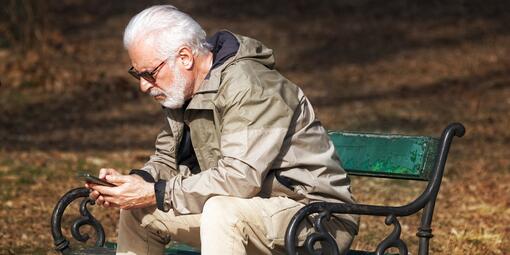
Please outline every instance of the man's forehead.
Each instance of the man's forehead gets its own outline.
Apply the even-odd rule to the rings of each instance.
[[[149,41],[145,40],[140,40],[135,43],[128,49],[128,53],[131,61],[132,66],[139,71],[143,71],[154,68],[154,65],[157,65],[161,60],[158,55],[155,49]]]

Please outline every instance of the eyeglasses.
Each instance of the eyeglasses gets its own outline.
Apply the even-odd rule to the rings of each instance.
[[[133,67],[131,67],[128,71],[129,75],[130,74],[138,80],[141,78],[142,78],[151,83],[155,83],[156,81],[155,75],[157,74],[157,73],[166,62],[166,60],[162,62],[151,72],[145,71],[140,73]]]

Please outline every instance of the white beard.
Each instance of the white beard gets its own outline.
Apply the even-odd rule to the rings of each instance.
[[[173,78],[174,80],[172,84],[171,91],[166,91],[157,87],[152,87],[149,92],[150,95],[154,97],[160,95],[164,95],[165,97],[164,99],[159,101],[163,106],[172,109],[176,109],[180,108],[184,105],[185,101],[185,96],[186,86],[187,82],[185,78],[177,69],[178,68],[173,68]]]

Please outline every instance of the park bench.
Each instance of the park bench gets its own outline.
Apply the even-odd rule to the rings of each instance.
[[[416,235],[419,239],[418,254],[424,255],[429,253],[429,239],[433,237],[431,225],[435,203],[442,179],[450,145],[454,136],[462,137],[466,131],[461,123],[454,123],[446,127],[439,138],[423,136],[411,136],[396,134],[384,134],[341,132],[334,131],[329,134],[341,159],[343,168],[351,175],[357,175],[375,178],[390,178],[425,181],[427,186],[421,194],[413,201],[403,206],[388,206],[319,202],[310,204],[304,207],[295,214],[287,229],[285,239],[285,247],[288,254],[298,254],[296,237],[298,227],[304,220],[313,218],[315,232],[308,235],[304,247],[299,248],[299,254],[340,254],[332,236],[321,225],[333,214],[342,213],[378,216],[385,216],[385,225],[393,225],[393,230],[385,239],[381,241],[374,251],[361,251],[351,250],[348,255],[385,254],[391,248],[398,249],[400,255],[409,253],[406,243],[400,238],[401,228],[398,218],[415,214],[421,211],[421,222]],[[89,191],[84,188],[77,188],[68,192],[60,199],[53,212],[51,223],[55,249],[65,254],[114,254],[114,244],[105,245],[105,234],[102,226],[90,213],[86,206],[95,204],[88,197]],[[95,247],[72,251],[68,241],[63,235],[61,229],[62,217],[65,209],[73,201],[82,197],[80,208],[81,217],[75,220],[71,227],[72,236],[78,241],[85,242],[89,239],[88,235],[80,233],[80,227],[87,225],[92,226],[96,233]],[[166,250],[166,254],[183,255],[200,253],[192,248],[181,244],[176,244]]]

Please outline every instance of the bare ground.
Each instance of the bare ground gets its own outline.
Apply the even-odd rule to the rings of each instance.
[[[510,48],[509,5],[503,1],[431,1],[421,4],[404,1],[299,1],[285,2],[261,1],[250,3],[232,0],[197,2],[175,1],[175,5],[194,16],[210,34],[222,28],[256,38],[275,50],[278,70],[302,87],[313,103],[319,119],[329,129],[375,131],[437,136],[449,122],[461,122],[468,128],[465,137],[454,140],[435,211],[431,249],[433,254],[508,254],[510,250],[510,203],[508,183],[510,179],[510,115]],[[53,48],[53,54],[43,55],[50,60],[49,70],[59,74],[51,80],[49,88],[29,79],[41,57],[34,53],[21,56],[6,48],[0,50],[0,192],[0,254],[53,254],[49,223],[51,212],[58,198],[69,189],[82,185],[74,177],[78,170],[95,172],[101,167],[110,166],[125,170],[141,166],[150,154],[155,136],[161,124],[161,114],[158,105],[137,91],[136,84],[126,73],[129,61],[121,45],[122,31],[130,16],[151,3],[63,1],[57,19],[61,44]],[[423,184],[353,178],[353,188],[359,202],[383,204],[403,204],[422,190]],[[366,217],[353,247],[359,249],[373,249],[389,230],[383,223],[383,219]],[[109,240],[114,241],[117,212],[99,208],[94,211],[105,225]],[[403,221],[404,236],[415,254],[417,216]],[[25,64],[16,64],[21,57]]]

